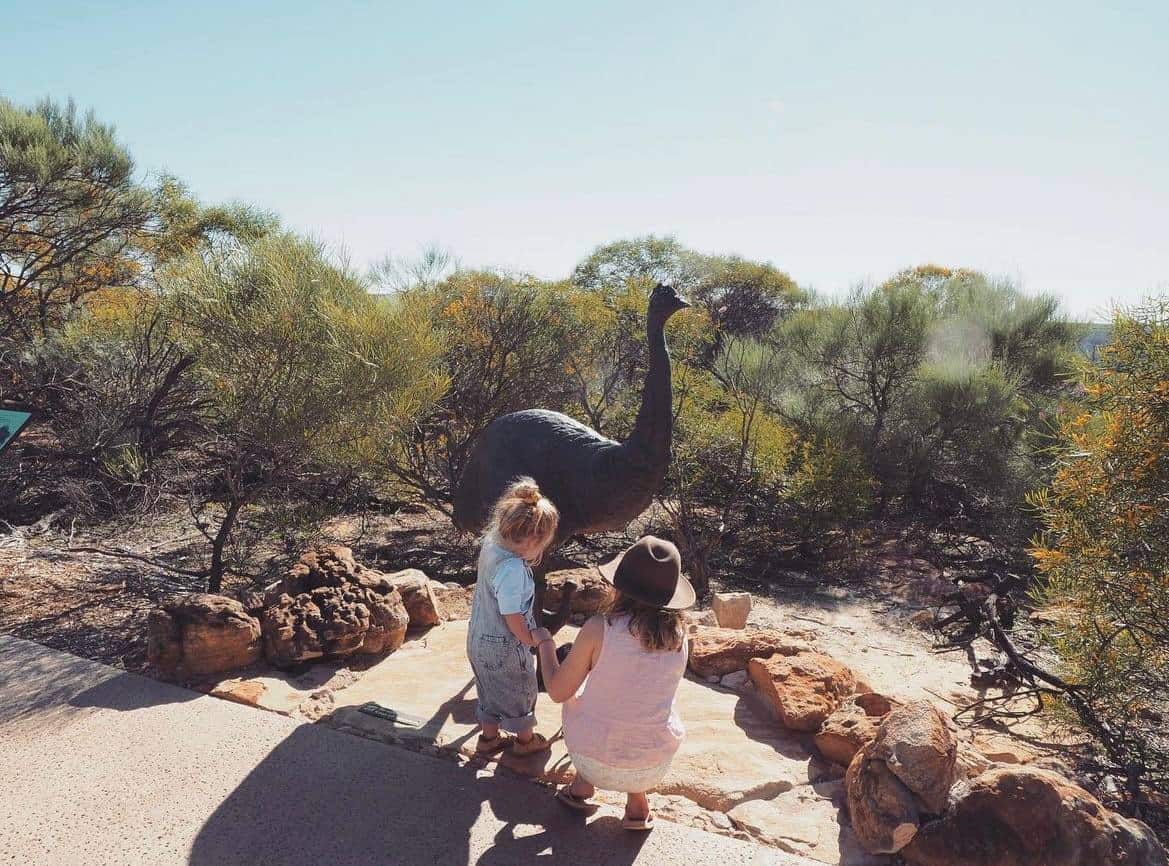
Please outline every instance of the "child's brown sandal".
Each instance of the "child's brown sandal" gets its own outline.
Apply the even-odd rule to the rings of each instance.
[[[508,747],[514,739],[502,731],[494,737],[487,738],[481,733],[476,744],[476,753],[482,755],[492,754]]]
[[[525,756],[535,754],[550,749],[550,743],[544,735],[534,732],[530,740],[524,742],[514,739],[511,746],[512,754],[519,756]]]

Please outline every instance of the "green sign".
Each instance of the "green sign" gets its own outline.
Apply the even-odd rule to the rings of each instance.
[[[0,452],[4,451],[7,446],[13,442],[32,417],[32,412],[8,409],[0,409]]]

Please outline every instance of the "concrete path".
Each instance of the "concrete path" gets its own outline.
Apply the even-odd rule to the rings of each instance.
[[[0,737],[3,780],[0,784],[0,863],[65,864],[193,864],[199,866],[306,864],[564,864],[641,864],[821,866],[777,851],[663,822],[648,836],[621,832],[616,812],[606,809],[586,822],[554,802],[546,789],[510,778],[494,778],[456,764],[212,698],[0,635]]]

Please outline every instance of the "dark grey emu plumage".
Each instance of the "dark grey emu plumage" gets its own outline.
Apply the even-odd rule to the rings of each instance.
[[[663,481],[670,460],[673,416],[670,362],[663,327],[671,315],[690,305],[671,287],[659,284],[651,295],[647,317],[649,365],[635,426],[626,442],[614,441],[562,413],[536,409],[516,412],[496,418],[477,441],[454,494],[454,523],[461,529],[477,533],[485,527],[493,504],[516,477],[531,476],[558,508],[562,517],[550,552],[573,535],[623,529],[649,506]],[[547,625],[559,627],[567,616],[571,592],[566,592],[559,612]],[[537,599],[542,605],[543,589],[542,574],[538,574]]]

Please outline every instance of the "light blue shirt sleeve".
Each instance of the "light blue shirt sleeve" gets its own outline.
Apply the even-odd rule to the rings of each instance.
[[[534,592],[534,583],[520,559],[509,557],[500,563],[492,578],[492,586],[501,615],[520,613],[529,614]]]

